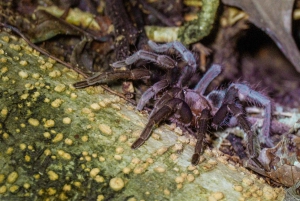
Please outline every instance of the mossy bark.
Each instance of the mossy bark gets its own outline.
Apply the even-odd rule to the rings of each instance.
[[[262,180],[243,168],[229,162],[227,157],[215,150],[206,150],[202,158],[202,162],[196,167],[190,166],[190,160],[193,150],[194,139],[179,134],[173,131],[170,126],[164,125],[155,130],[151,138],[139,150],[131,150],[130,145],[137,137],[147,121],[147,115],[136,112],[134,107],[118,97],[104,92],[100,86],[79,90],[75,90],[71,83],[81,80],[80,76],[76,73],[34,51],[24,42],[6,32],[0,32],[0,122],[0,199],[13,200],[19,199],[38,200],[205,200],[209,199],[222,200],[237,200],[242,197],[248,200],[257,200],[257,196],[264,200],[283,200],[284,192],[283,188],[272,188]],[[119,178],[115,184],[113,178]]]

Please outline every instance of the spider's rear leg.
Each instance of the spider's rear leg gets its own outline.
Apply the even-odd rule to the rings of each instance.
[[[139,60],[143,60],[152,62],[157,64],[161,67],[165,69],[171,69],[177,66],[177,62],[170,57],[166,55],[160,55],[155,53],[142,50],[140,50],[138,51],[124,60],[115,62],[114,63],[110,65],[115,68],[119,68],[123,67],[127,65],[130,65],[134,63]]]
[[[269,147],[273,147],[274,145],[270,137],[271,116],[271,100],[267,97],[260,93],[256,91],[251,89],[251,88],[244,84],[236,84],[234,83],[229,86],[229,90],[233,90],[231,89],[237,90],[237,94],[236,96],[242,101],[246,101],[258,104],[258,105],[263,106],[264,110],[264,118],[262,128],[262,134],[259,139],[261,143],[265,143]]]
[[[186,124],[192,121],[192,113],[188,105],[183,100],[178,98],[175,98],[170,100],[163,106],[157,111],[153,114],[150,117],[146,126],[142,132],[140,136],[131,146],[132,149],[136,149],[143,145],[146,140],[150,137],[152,130],[154,126],[159,124],[164,120],[168,118],[175,113],[176,117],[176,118],[180,119],[180,121]]]
[[[103,73],[97,74],[93,76],[86,79],[86,80],[74,83],[73,87],[74,86],[76,88],[82,88],[90,86],[96,84],[105,84],[118,80],[122,79],[129,80],[148,79],[150,78],[151,74],[152,73],[148,70],[144,69],[134,69],[132,70],[118,70],[110,72]]]
[[[197,137],[197,142],[195,148],[194,154],[193,154],[191,163],[196,166],[199,162],[201,153],[202,153],[203,144],[203,140],[208,128],[208,125],[210,117],[211,116],[210,113],[209,109],[204,109],[203,111],[202,109],[201,115],[198,121],[197,122],[197,127],[196,125],[197,130],[196,139]]]

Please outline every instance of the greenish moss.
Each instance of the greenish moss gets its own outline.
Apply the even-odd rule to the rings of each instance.
[[[243,168],[231,163],[223,154],[215,150],[211,151],[207,149],[203,156],[203,162],[196,167],[190,166],[190,158],[193,152],[194,139],[177,134],[168,126],[162,126],[154,131],[154,135],[139,150],[131,150],[130,145],[140,133],[147,120],[146,116],[135,111],[133,107],[120,98],[103,91],[101,87],[92,87],[82,90],[75,90],[71,84],[80,80],[80,76],[47,58],[36,53],[24,43],[17,38],[5,32],[0,32],[0,112],[0,199],[5,200],[98,200],[206,200],[216,192],[221,192],[225,200],[237,200],[255,187],[261,190],[259,195],[263,201],[269,196],[270,191],[276,194],[273,200],[283,200],[284,189],[274,189]],[[113,178],[120,178],[124,183],[124,187],[117,191],[118,186],[109,185]],[[244,191],[240,192],[234,190],[235,185],[242,186]],[[61,84],[65,84],[65,90],[56,87]],[[12,172],[18,173],[16,178],[9,176]],[[96,175],[92,175],[95,168],[100,170]],[[72,122],[64,121],[66,117],[70,118]],[[48,120],[53,120],[55,124],[49,123]],[[254,197],[247,200],[258,200]],[[19,44],[21,49],[14,47]],[[183,145],[178,150],[177,145]],[[244,181],[251,180],[250,184]],[[110,127],[111,131],[104,126]],[[100,108],[94,107],[97,104]]]

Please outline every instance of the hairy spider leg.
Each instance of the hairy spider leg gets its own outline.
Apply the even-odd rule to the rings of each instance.
[[[187,66],[185,66],[181,76],[180,77],[178,81],[177,86],[181,86],[189,77],[193,75],[197,68],[196,61],[193,55],[183,44],[178,41],[176,41],[164,44],[159,45],[154,42],[150,40],[149,39],[148,44],[152,50],[153,49],[156,52],[165,52],[169,50],[171,48],[173,48],[179,52],[182,58],[186,63],[187,61]]]
[[[168,118],[172,115],[176,113],[178,113],[180,117],[180,121],[184,123],[189,123],[192,119],[192,113],[190,110],[186,110],[187,108],[189,109],[189,107],[183,100],[178,98],[175,98],[170,100],[162,107],[155,113],[150,117],[148,122],[146,126],[142,132],[140,136],[131,146],[132,149],[136,149],[143,145],[145,141],[149,138],[152,132],[153,127]]]
[[[134,80],[143,79],[149,79],[151,75],[151,73],[149,70],[143,69],[135,69],[131,70],[118,70],[110,72],[103,73],[97,74],[93,76],[86,79],[86,80],[74,83],[73,86],[76,88],[82,88],[90,86],[96,84],[105,84],[114,81],[122,79]]]
[[[216,64],[213,64],[209,69],[204,75],[201,79],[197,84],[194,89],[197,93],[203,95],[207,88],[210,83],[220,74],[222,69],[220,65]]]
[[[132,55],[125,59],[125,60],[114,62],[114,63],[110,65],[115,68],[119,68],[123,67],[127,65],[130,65],[134,63],[139,60],[143,60],[152,62],[156,64],[164,69],[171,69],[177,66],[177,62],[170,57],[166,55],[160,55],[155,53],[142,50],[139,50]]]
[[[184,98],[183,90],[182,89],[177,87],[173,87],[165,93],[164,94],[155,104],[154,107],[151,112],[149,116],[149,118],[151,118],[153,114],[154,114],[169,101],[174,98],[179,98],[183,100]]]
[[[138,109],[136,110],[142,110],[146,104],[152,97],[165,88],[169,86],[170,83],[168,79],[164,79],[162,80],[157,82],[152,86],[147,89],[142,95],[140,99],[136,108]]]
[[[234,88],[238,90],[238,96],[239,100],[244,101],[253,102],[260,105],[260,106],[264,107],[264,119],[262,127],[262,135],[260,135],[260,142],[265,143],[269,147],[273,147],[274,145],[270,138],[271,115],[272,111],[271,106],[271,100],[262,94],[254,90],[253,90],[246,85],[244,84],[236,84],[234,83],[229,86],[229,88]]]
[[[208,125],[210,117],[210,113],[209,109],[204,109],[201,113],[201,115],[199,119],[197,120],[197,124],[196,128],[197,128],[196,138],[197,140],[193,156],[192,157],[191,163],[196,166],[199,162],[201,153],[202,153],[203,144],[203,140],[206,133],[208,129]]]
[[[239,104],[238,95],[238,89],[233,87],[229,87],[229,89],[227,90],[222,104],[218,111],[215,114],[213,118],[213,124],[218,125],[220,125],[224,120],[227,116],[229,112],[233,114],[237,120],[242,129],[246,132],[248,141],[247,148],[248,151],[251,158],[254,158],[258,155],[255,152],[254,144],[253,139],[253,133],[251,129],[251,127],[244,115],[244,112],[240,103]]]

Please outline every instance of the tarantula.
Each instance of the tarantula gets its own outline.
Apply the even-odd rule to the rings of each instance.
[[[132,64],[139,60],[144,60],[156,63],[161,68],[167,70],[166,76],[145,91],[142,95],[136,109],[141,110],[147,104],[149,100],[163,90],[165,90],[160,99],[156,101],[147,123],[139,138],[131,145],[132,149],[138,149],[149,138],[155,125],[159,125],[163,121],[171,118],[177,123],[187,128],[190,127],[189,131],[195,130],[195,136],[197,141],[191,163],[197,166],[202,151],[202,147],[204,137],[210,125],[219,126],[225,125],[229,126],[233,126],[233,122],[237,122],[246,133],[248,142],[246,147],[249,157],[254,159],[258,156],[255,151],[253,139],[254,135],[249,122],[247,120],[241,102],[246,101],[256,103],[265,108],[264,121],[262,128],[263,137],[261,137],[261,141],[269,146],[273,145],[269,137],[271,114],[271,101],[265,96],[244,84],[236,83],[230,84],[228,88],[219,90],[214,90],[204,96],[204,94],[208,86],[221,72],[221,66],[217,64],[212,65],[193,89],[187,88],[187,83],[195,73],[197,69],[196,61],[193,55],[184,45],[177,41],[159,45],[150,40],[148,44],[154,52],[140,50],[124,60],[115,62],[110,66],[117,68]],[[142,79],[149,79],[151,76],[151,71],[144,69],[133,69],[131,70],[118,70],[97,75],[80,82],[74,84],[75,88],[80,88],[92,85],[106,83],[118,79],[129,79],[133,80]],[[182,59],[186,65],[182,68],[178,67],[178,63],[169,56],[158,54],[166,52],[170,49],[174,49],[181,55]],[[176,77],[173,75],[174,69],[180,70]]]

